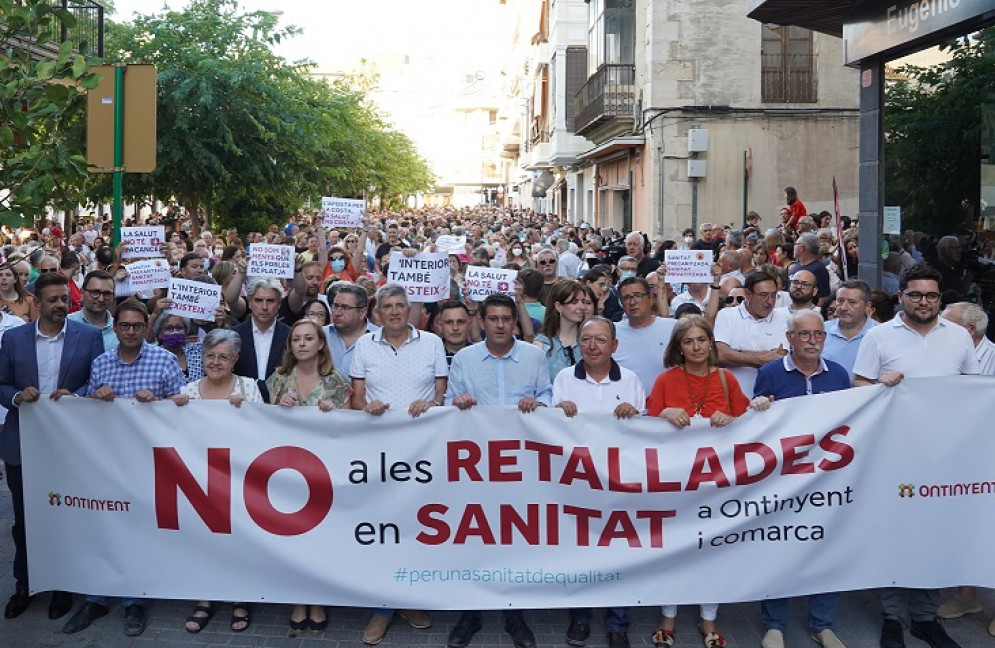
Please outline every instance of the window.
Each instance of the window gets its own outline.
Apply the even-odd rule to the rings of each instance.
[[[815,58],[813,47],[813,33],[809,30],[791,26],[781,26],[766,24],[762,28],[761,59],[762,101],[766,103],[813,103],[817,101],[817,84]]]
[[[635,51],[635,0],[589,0],[588,41],[588,73],[593,75],[598,68],[606,64],[633,64]]]

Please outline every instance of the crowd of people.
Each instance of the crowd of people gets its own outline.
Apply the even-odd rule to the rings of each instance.
[[[357,228],[327,231],[318,215],[299,213],[290,223],[243,235],[234,229],[213,233],[174,218],[160,249],[178,277],[221,286],[222,300],[210,321],[170,315],[167,291],[135,292],[130,286],[125,244],[113,248],[107,223],[80,223],[68,237],[54,223],[16,232],[5,227],[0,282],[0,404],[7,409],[0,449],[14,506],[14,592],[5,608],[5,618],[17,617],[30,605],[19,438],[19,408],[41,398],[172,399],[178,407],[200,398],[318,409],[323,412],[349,408],[377,416],[392,408],[417,418],[433,407],[505,406],[526,414],[542,407],[560,408],[568,418],[583,412],[609,411],[619,418],[660,417],[662,434],[679,433],[696,419],[727,427],[749,409],[766,410],[773,401],[880,383],[892,387],[905,378],[967,374],[995,375],[995,345],[987,338],[988,314],[972,274],[995,256],[990,242],[969,265],[961,253],[974,239],[909,234],[891,239],[882,290],[859,278],[857,222],[831,227],[829,214],[810,216],[790,186],[778,224],[763,231],[754,212],[740,230],[703,223],[680,242],[568,223],[554,217],[495,208],[420,210],[375,214]],[[957,648],[937,619],[979,611],[975,592],[967,587],[941,606],[937,590],[890,590],[879,591],[884,614],[881,648],[904,647],[903,619],[911,615],[911,633],[936,648]],[[432,251],[443,234],[466,238],[465,251],[450,251],[451,295],[437,303],[412,303],[405,287],[387,281],[391,255]],[[297,250],[293,280],[246,276],[253,244],[292,244]],[[498,292],[476,302],[467,297],[463,275],[470,264],[518,270],[514,297]],[[711,281],[681,285],[667,280],[666,250],[712,250]],[[839,594],[809,596],[809,630],[823,648],[844,648],[834,629]],[[360,637],[368,646],[380,643],[397,617],[420,629],[433,623],[423,610],[375,610]],[[762,603],[763,648],[783,648],[788,601],[768,599]],[[292,636],[325,631],[329,618],[321,605],[294,604],[288,623]],[[91,592],[62,629],[78,633],[109,612],[107,598]],[[701,603],[699,628],[705,648],[725,647],[715,603]],[[467,646],[481,626],[481,611],[465,611],[448,636],[450,648]],[[524,612],[504,609],[505,628],[518,648],[536,646]],[[609,648],[629,646],[626,608],[604,612]],[[592,610],[570,609],[566,643],[583,647],[591,632]],[[143,599],[124,599],[125,635],[140,635],[148,623]],[[199,600],[183,626],[193,634],[206,628],[221,602]],[[654,646],[674,646],[677,607],[663,604]],[[233,602],[229,627],[239,633],[252,625],[252,603]],[[73,593],[53,592],[48,615],[55,620],[72,611]],[[155,224],[167,218],[156,214],[140,224]]]

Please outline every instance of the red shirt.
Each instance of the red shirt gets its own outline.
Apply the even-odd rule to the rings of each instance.
[[[74,280],[70,277],[69,281],[70,299],[70,304],[68,312],[73,313],[82,309],[81,290]]]
[[[796,199],[793,203],[787,206],[791,214],[791,216],[786,225],[792,230],[797,230],[800,218],[807,215],[807,211],[804,205],[800,199]]]
[[[737,416],[744,414],[749,406],[749,400],[743,393],[734,376],[728,370],[720,369],[712,371],[706,376],[697,376],[686,372],[679,366],[659,374],[647,399],[647,415],[658,416],[664,409],[672,407],[682,408],[690,415],[695,415],[696,403],[704,402],[700,414],[705,418],[709,418],[717,411]],[[718,371],[725,371],[731,404],[727,402]]]

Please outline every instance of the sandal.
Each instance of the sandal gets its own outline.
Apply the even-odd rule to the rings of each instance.
[[[653,645],[657,648],[671,648],[675,642],[674,632],[675,631],[663,628],[658,628],[652,636]]]
[[[704,631],[699,625],[699,631],[702,637],[704,648],[725,648],[726,644],[726,641],[723,635],[715,631],[709,632]]]
[[[233,632],[242,632],[248,628],[251,624],[251,611],[250,604],[246,603],[233,603],[232,613],[230,627]],[[241,627],[236,627],[236,624],[241,624],[244,623]],[[245,614],[238,614],[240,612]]]
[[[213,604],[203,605],[198,604],[191,615],[187,617],[186,624],[192,624],[196,626],[194,629],[185,624],[185,628],[189,633],[196,634],[203,630],[207,625],[215,613],[215,607]],[[199,612],[202,616],[197,616]]]
[[[307,612],[308,614],[307,619],[309,632],[313,635],[318,635],[325,631],[328,625],[327,611],[325,614],[325,618],[321,621],[317,621],[312,618],[312,613],[314,609],[321,609],[322,606],[309,606]]]
[[[310,608],[308,605],[305,609],[305,616],[299,621],[295,621],[292,617],[289,621],[290,630],[288,636],[291,637],[297,637],[306,632],[309,626],[310,622],[309,616],[310,612]]]

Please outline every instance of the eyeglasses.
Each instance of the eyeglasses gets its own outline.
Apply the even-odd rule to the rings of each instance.
[[[358,311],[362,310],[364,311],[368,308],[365,306],[350,306],[336,303],[332,303],[329,308],[333,312],[340,310],[347,312],[351,310]]]
[[[56,268],[43,269],[39,268],[38,273],[43,274],[52,272],[56,272],[59,270]]]
[[[230,362],[234,361],[234,357],[230,355],[226,354],[222,354],[210,352],[203,355],[203,359],[205,363],[212,362],[221,362],[226,364]]]
[[[807,288],[811,288],[815,286],[815,284],[806,281],[796,280],[790,280],[789,284],[803,287]]]
[[[115,325],[119,327],[123,331],[132,331],[139,332],[143,330],[147,327],[146,323],[139,322],[137,323],[121,322],[117,322]]]
[[[636,292],[625,295],[622,295],[620,298],[622,302],[632,302],[640,300],[649,296],[649,293],[645,292]]]
[[[750,292],[757,297],[764,301],[776,299],[777,293],[775,292]]]
[[[915,291],[910,292],[903,292],[903,295],[913,302],[920,302],[924,299],[930,303],[935,303],[940,300],[941,294],[938,292],[930,292],[926,293]]]
[[[827,336],[826,331],[813,331],[803,330],[801,331],[789,331],[788,333],[803,341],[808,341],[813,338],[818,341],[824,340]]]
[[[745,296],[729,296],[725,298],[725,303],[728,305],[741,303],[746,300]]]
[[[108,300],[113,298],[115,294],[113,291],[107,291],[87,290],[86,292],[89,297],[95,300],[103,299]]]
[[[186,328],[182,325],[178,325],[174,326],[165,326],[160,330],[164,333],[186,333]]]
[[[557,259],[543,259],[538,261],[538,265],[552,265],[557,263]]]
[[[321,318],[323,319],[327,317],[327,314],[322,310],[315,311],[309,311],[305,313],[305,316],[309,318]]]

